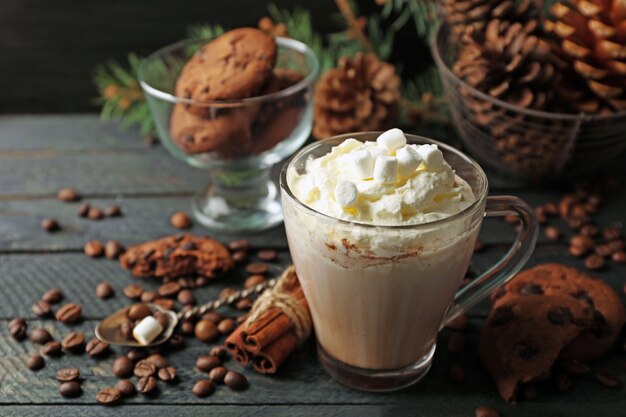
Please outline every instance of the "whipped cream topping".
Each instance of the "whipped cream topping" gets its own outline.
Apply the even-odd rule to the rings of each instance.
[[[294,195],[303,203],[317,211],[336,218],[357,222],[381,225],[403,225],[427,223],[450,216],[461,211],[475,201],[475,197],[466,181],[459,177],[444,159],[441,151],[431,144],[421,145],[407,144],[404,134],[398,128],[382,133],[377,140],[363,142],[353,139],[347,139],[324,156],[307,161],[306,172],[298,174],[293,167],[288,173],[288,184]]]

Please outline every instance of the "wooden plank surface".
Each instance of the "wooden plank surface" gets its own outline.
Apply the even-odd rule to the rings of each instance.
[[[222,387],[209,399],[198,399],[191,394],[191,386],[201,376],[194,368],[195,356],[207,352],[209,346],[190,338],[186,349],[168,354],[168,359],[180,370],[181,383],[162,389],[159,395],[149,399],[139,396],[112,410],[94,405],[97,389],[115,384],[110,369],[115,354],[98,361],[83,355],[69,355],[49,360],[46,368],[34,374],[25,367],[25,359],[38,348],[28,341],[19,343],[8,337],[6,322],[17,314],[28,318],[31,329],[42,324],[58,338],[70,331],[70,327],[49,320],[44,322],[34,317],[29,307],[43,292],[53,286],[63,289],[67,300],[83,304],[85,321],[72,327],[90,333],[98,319],[129,303],[120,291],[130,283],[140,283],[145,289],[157,289],[158,280],[137,280],[114,261],[88,258],[81,251],[86,239],[114,239],[130,244],[175,232],[168,222],[170,212],[188,209],[190,193],[203,184],[206,174],[174,160],[162,147],[146,148],[133,133],[118,133],[113,126],[101,125],[93,115],[0,117],[0,300],[0,416],[69,415],[108,415],[121,412],[130,416],[151,414],[184,415],[211,413],[222,415],[356,415],[471,416],[476,405],[493,405],[506,416],[587,416],[602,411],[603,415],[621,415],[624,405],[623,390],[606,390],[590,377],[575,380],[569,393],[558,393],[550,384],[541,387],[539,398],[514,405],[503,405],[475,350],[481,325],[490,306],[487,300],[471,311],[470,350],[459,356],[445,350],[450,331],[441,332],[433,369],[421,383],[397,393],[381,395],[364,393],[345,388],[331,380],[317,362],[314,344],[310,342],[290,357],[278,374],[272,378],[245,371],[252,385],[246,393],[236,393]],[[498,219],[487,219],[480,234],[487,248],[473,257],[471,269],[475,274],[485,270],[504,254],[514,235],[513,227]],[[124,216],[95,222],[76,217],[76,204],[61,203],[53,197],[58,187],[73,185],[88,197],[84,200],[100,208],[115,203],[123,207]],[[492,175],[493,193],[516,193],[533,205],[557,200],[566,190],[552,187],[533,192],[530,186]],[[65,366],[78,366],[85,376],[84,395],[74,401],[59,397],[53,371]],[[528,265],[556,261],[581,268],[583,261],[567,256],[566,240],[550,242],[540,235],[540,244]],[[608,200],[597,220],[601,226],[622,225],[626,199],[622,194]],[[259,247],[270,246],[279,249],[281,266],[290,262],[282,227],[250,238]],[[241,285],[245,275],[240,269],[196,292],[199,302],[215,298],[223,287]],[[623,287],[626,267],[612,264],[596,274],[618,291]],[[596,368],[622,369],[624,356],[617,346],[609,355],[592,364]],[[93,295],[98,281],[109,280],[117,291],[113,300],[98,300]],[[456,385],[447,376],[450,365],[461,362],[467,369],[467,381]],[[51,235],[41,230],[39,224],[43,217],[56,217],[65,229]],[[446,131],[423,131],[432,136],[447,137]],[[197,226],[190,231],[204,235],[207,231]],[[217,236],[225,242],[233,237]],[[230,361],[227,366],[242,369]],[[151,176],[157,166],[159,175]],[[117,355],[125,350],[116,348]]]

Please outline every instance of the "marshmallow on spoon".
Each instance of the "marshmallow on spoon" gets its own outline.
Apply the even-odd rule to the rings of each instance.
[[[417,150],[418,154],[420,155],[429,171],[436,171],[440,170],[443,166],[444,160],[442,152],[438,149],[436,145],[427,144],[418,147]]]
[[[393,152],[402,147],[406,145],[407,142],[404,134],[401,130],[397,128],[393,128],[382,133],[377,139],[377,145],[385,149],[389,152]]]
[[[398,160],[394,157],[385,156],[381,156],[376,159],[374,167],[374,180],[381,184],[386,184],[395,183],[397,176],[398,164]]]
[[[140,344],[145,345],[149,344],[160,335],[163,330],[162,325],[152,316],[146,316],[141,322],[134,327],[133,332],[133,336]]]
[[[358,197],[358,190],[355,184],[349,181],[345,180],[340,180],[335,187],[334,193],[335,199],[341,206],[345,208],[353,206],[356,202]]]
[[[361,150],[353,152],[351,155],[351,160],[352,166],[357,177],[360,179],[372,178],[373,174],[374,164],[374,160],[370,154],[367,150]]]
[[[403,178],[407,178],[414,174],[416,170],[419,166],[422,161],[422,159],[420,155],[414,147],[408,146],[404,146],[396,151],[396,157],[398,161],[398,172],[399,176]]]

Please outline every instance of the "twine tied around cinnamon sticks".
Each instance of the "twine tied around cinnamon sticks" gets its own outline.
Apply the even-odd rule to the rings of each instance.
[[[227,339],[225,344],[227,348],[238,362],[245,365],[251,362],[255,370],[261,373],[273,374],[295,348],[308,339],[312,330],[312,320],[304,294],[300,286],[294,267],[292,266],[284,271],[274,288],[265,291],[256,301],[248,317]]]

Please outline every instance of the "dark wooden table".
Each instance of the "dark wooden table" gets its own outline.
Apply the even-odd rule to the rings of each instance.
[[[449,331],[442,332],[433,368],[423,382],[394,394],[377,395],[353,391],[332,381],[317,363],[313,341],[291,356],[276,376],[262,376],[247,370],[251,388],[244,392],[235,392],[223,387],[206,400],[192,396],[191,387],[202,375],[193,368],[196,356],[208,351],[208,346],[188,338],[186,348],[167,357],[180,371],[180,383],[163,387],[155,398],[136,396],[113,410],[97,405],[94,397],[100,388],[116,384],[111,371],[112,360],[125,350],[118,348],[107,359],[95,360],[85,355],[68,355],[48,360],[45,368],[35,373],[27,369],[24,362],[38,348],[29,341],[19,343],[8,336],[6,321],[16,316],[27,317],[30,328],[44,326],[59,340],[71,329],[51,320],[38,320],[29,308],[49,287],[61,288],[67,300],[83,304],[85,321],[74,327],[90,334],[98,320],[129,302],[121,293],[122,287],[137,281],[111,260],[89,258],[82,253],[83,244],[90,239],[114,239],[130,244],[177,232],[169,225],[169,215],[176,210],[188,210],[190,195],[206,181],[206,173],[186,166],[172,157],[161,147],[146,148],[134,132],[119,132],[114,125],[101,125],[96,115],[38,116],[0,116],[0,321],[0,416],[81,415],[200,415],[319,415],[356,416],[366,415],[471,416],[478,405],[493,405],[506,416],[553,416],[626,415],[626,397],[623,390],[609,390],[599,385],[591,376],[574,380],[570,392],[560,393],[550,386],[542,387],[538,398],[515,405],[504,405],[478,359],[475,349],[478,331],[490,305],[484,303],[472,311],[471,347],[463,356],[446,352]],[[473,257],[471,269],[479,273],[506,252],[514,230],[500,220],[486,220],[481,234],[487,248]],[[55,198],[57,189],[70,185],[82,192],[83,200],[102,208],[115,202],[123,208],[123,217],[90,222],[75,215],[77,204],[62,203]],[[556,200],[565,190],[533,187],[491,174],[492,194],[515,194],[534,204]],[[66,400],[58,394],[55,370],[68,366],[79,367],[84,378],[82,398]],[[558,261],[582,268],[582,261],[568,257],[565,243],[550,243],[542,236],[530,264]],[[256,246],[278,248],[282,265],[290,262],[284,232],[281,227],[250,238]],[[622,223],[626,209],[626,197],[623,193],[609,200],[597,220],[603,226]],[[201,302],[215,297],[223,287],[240,285],[244,274],[237,273],[195,293]],[[598,274],[619,292],[625,283],[626,267],[613,264]],[[592,366],[613,368],[624,376],[624,354],[618,347]],[[108,301],[94,298],[95,285],[102,280],[110,281],[117,295]],[[467,368],[467,381],[455,384],[448,377],[448,368],[458,362]],[[39,224],[44,217],[56,217],[64,228],[53,235],[42,231]],[[453,139],[452,132],[419,132]],[[145,288],[156,289],[157,281],[140,282]],[[207,233],[196,225],[191,232]],[[227,366],[242,369],[231,361]],[[218,236],[226,242],[233,237]]]

